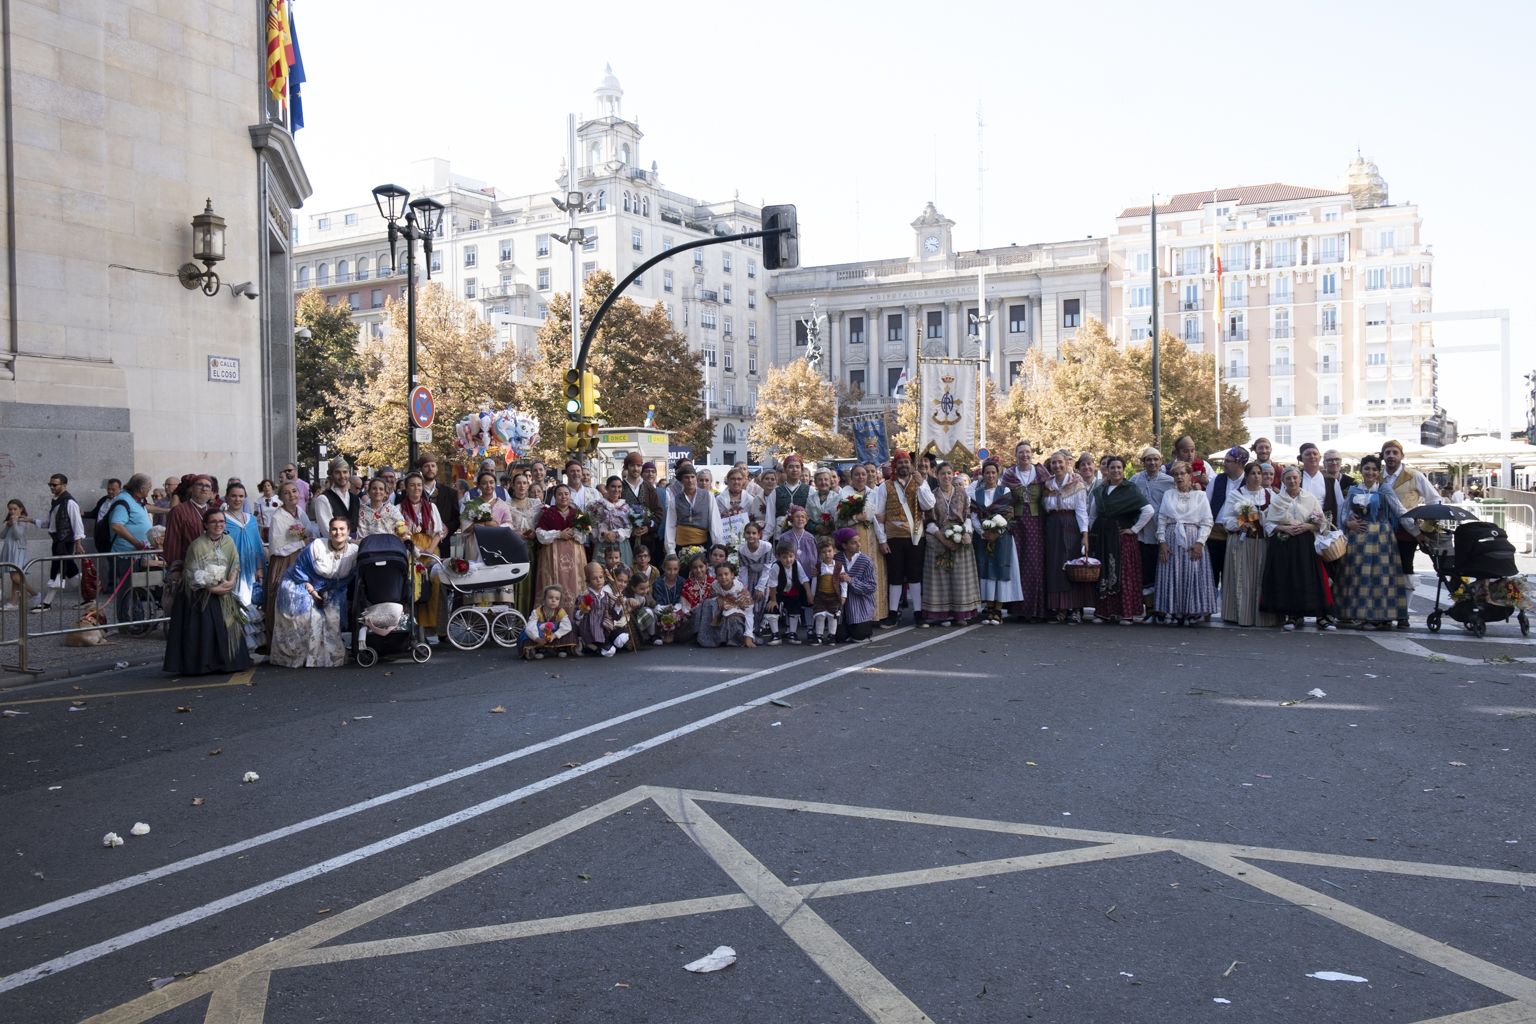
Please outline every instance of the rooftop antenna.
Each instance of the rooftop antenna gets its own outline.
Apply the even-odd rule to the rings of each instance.
[[[984,159],[984,125],[981,101],[978,99],[977,110],[977,210],[978,214],[977,229],[977,248],[979,253],[984,247],[984,176],[985,172]]]
[[[937,132],[932,134],[932,171],[933,183],[931,197],[933,202],[937,205],[938,197],[938,174],[937,163],[938,149]]]

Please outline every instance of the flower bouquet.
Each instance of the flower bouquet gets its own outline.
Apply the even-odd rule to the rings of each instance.
[[[585,511],[579,511],[576,515],[572,524],[572,528],[579,532],[590,532],[594,526],[594,522],[591,516]]]
[[[1236,511],[1236,518],[1240,531],[1249,536],[1257,536],[1261,531],[1261,513],[1255,505],[1247,501],[1243,501],[1238,504]]]
[[[660,629],[663,633],[671,634],[677,626],[677,613],[675,607],[669,605],[658,610],[657,617],[657,622]]]
[[[836,527],[832,512],[823,511],[819,513],[810,525],[812,533],[818,536],[829,536],[835,531]]]
[[[740,563],[740,556],[734,549],[726,555],[726,562],[734,568],[739,569]]]
[[[581,596],[579,604],[582,610],[586,613],[590,614],[595,607],[595,598],[589,593],[585,593]]]
[[[864,513],[867,495],[863,494],[850,494],[842,499],[836,506],[836,518],[839,523],[851,524],[855,521],[855,517]]]
[[[1492,581],[1488,585],[1488,599],[1490,603],[1505,606],[1511,606],[1524,612],[1532,609],[1533,601],[1525,580],[1516,576],[1504,579]]]
[[[677,553],[679,560],[685,571],[689,563],[696,557],[702,557],[706,555],[706,551],[704,547],[699,545],[688,545],[677,549]]]
[[[1007,529],[1008,521],[1006,517],[1000,513],[995,514],[981,521],[981,527],[986,540],[987,550],[990,554],[994,549],[995,543],[999,536]]]
[[[308,532],[302,524],[298,522],[294,522],[288,528],[287,532],[290,539],[302,539],[308,536]]]
[[[555,621],[549,620],[542,623],[541,630],[545,642],[552,640],[557,628]]]
[[[629,506],[628,515],[632,530],[638,532],[649,529],[654,525],[649,509],[643,506]]]
[[[941,537],[948,542],[955,544],[963,544],[970,532],[969,524],[952,523],[941,530]],[[936,556],[936,566],[943,569],[953,569],[955,562],[955,550],[945,547],[939,550]]]
[[[470,569],[470,563],[465,558],[454,558],[449,561],[449,566],[452,572],[456,575],[464,575],[468,573]]]
[[[489,504],[483,501],[474,501],[465,506],[463,518],[465,522],[471,525],[477,525],[489,523],[493,520]]]
[[[394,525],[393,531],[396,536],[402,539],[408,538],[409,534],[409,529],[403,519]]]
[[[787,514],[777,518],[776,525],[777,533],[781,534],[787,532],[792,528]]]

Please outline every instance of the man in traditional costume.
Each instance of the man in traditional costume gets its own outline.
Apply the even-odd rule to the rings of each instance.
[[[1439,492],[1423,473],[1413,469],[1403,462],[1403,448],[1401,442],[1389,439],[1382,447],[1382,486],[1391,489],[1397,496],[1405,513],[1423,504],[1432,504],[1440,502]],[[1418,520],[1403,517],[1398,520],[1395,534],[1402,571],[1412,587],[1415,557],[1420,529]],[[1410,628],[1405,615],[1397,620],[1397,629]]]
[[[665,529],[665,549],[669,555],[690,547],[707,548],[713,544],[724,544],[718,507],[713,495],[697,487],[697,472],[690,463],[680,463],[675,475],[682,487],[668,499]]]
[[[929,484],[914,473],[909,452],[899,449],[892,453],[892,478],[876,489],[875,511],[886,538],[881,550],[886,558],[888,597],[890,612],[881,625],[887,629],[899,622],[899,603],[903,586],[907,589],[915,623],[921,612],[921,590],[923,558],[923,512],[934,508],[935,500]]]

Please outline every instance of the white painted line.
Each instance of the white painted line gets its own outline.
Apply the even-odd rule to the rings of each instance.
[[[439,787],[611,728],[689,702],[839,653],[842,648],[833,648],[779,665],[766,668],[675,697],[425,780],[374,797],[105,884],[0,918],[1,930],[234,855]],[[910,626],[884,634],[890,636],[913,631]]]
[[[1243,699],[1237,698],[1219,698],[1212,702],[1250,708],[1270,708],[1288,711],[1303,709],[1342,711],[1379,711],[1383,708],[1377,705],[1341,703],[1314,701],[1304,701],[1293,704],[1284,704],[1274,700]]]
[[[1508,706],[1475,706],[1467,709],[1471,711],[1486,714],[1505,715],[1536,716],[1536,707]]]
[[[1476,658],[1433,651],[1414,640],[1405,636],[1376,633],[1367,635],[1378,645],[1393,652],[1424,658],[1434,658],[1452,664],[1472,666],[1485,666],[1490,663],[1484,658]],[[1519,657],[1511,660],[1515,662],[1536,662],[1536,657]],[[1433,643],[1433,638],[1425,637]]]
[[[237,892],[217,900],[68,953],[0,979],[0,994],[121,950],[357,862],[576,779],[764,705],[875,665],[925,649],[979,628],[974,626],[945,632],[933,638],[837,669],[694,721],[492,799]]]

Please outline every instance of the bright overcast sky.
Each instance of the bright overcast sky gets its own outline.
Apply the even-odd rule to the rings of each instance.
[[[610,61],[625,90],[624,109],[643,129],[642,162],[657,161],[665,187],[700,198],[797,203],[804,264],[904,256],[912,249],[910,223],[930,198],[954,221],[960,248],[1106,235],[1120,209],[1159,194],[1270,181],[1339,188],[1357,145],[1378,164],[1395,203],[1418,203],[1435,256],[1437,311],[1510,307],[1514,317],[1513,419],[1524,423],[1518,377],[1536,368],[1536,300],[1521,277],[1530,260],[1529,210],[1499,200],[1527,179],[1536,159],[1529,107],[1536,85],[1527,47],[1536,34],[1536,4],[1520,0],[1376,4],[1298,0],[1288,4],[913,2],[632,3],[526,4],[495,0],[294,0],[308,79],[299,148],[315,189],[309,210],[367,202],[372,185],[404,178],[411,161],[433,155],[513,196],[550,188],[565,147],[565,114],[594,112],[591,92]],[[1497,353],[1455,354],[1453,345],[1496,342],[1490,325],[1440,325],[1442,403],[1465,431],[1489,424],[1497,410],[1485,390]],[[984,124],[985,231],[977,232],[978,104]],[[410,51],[423,54],[416,71],[402,60]]]

